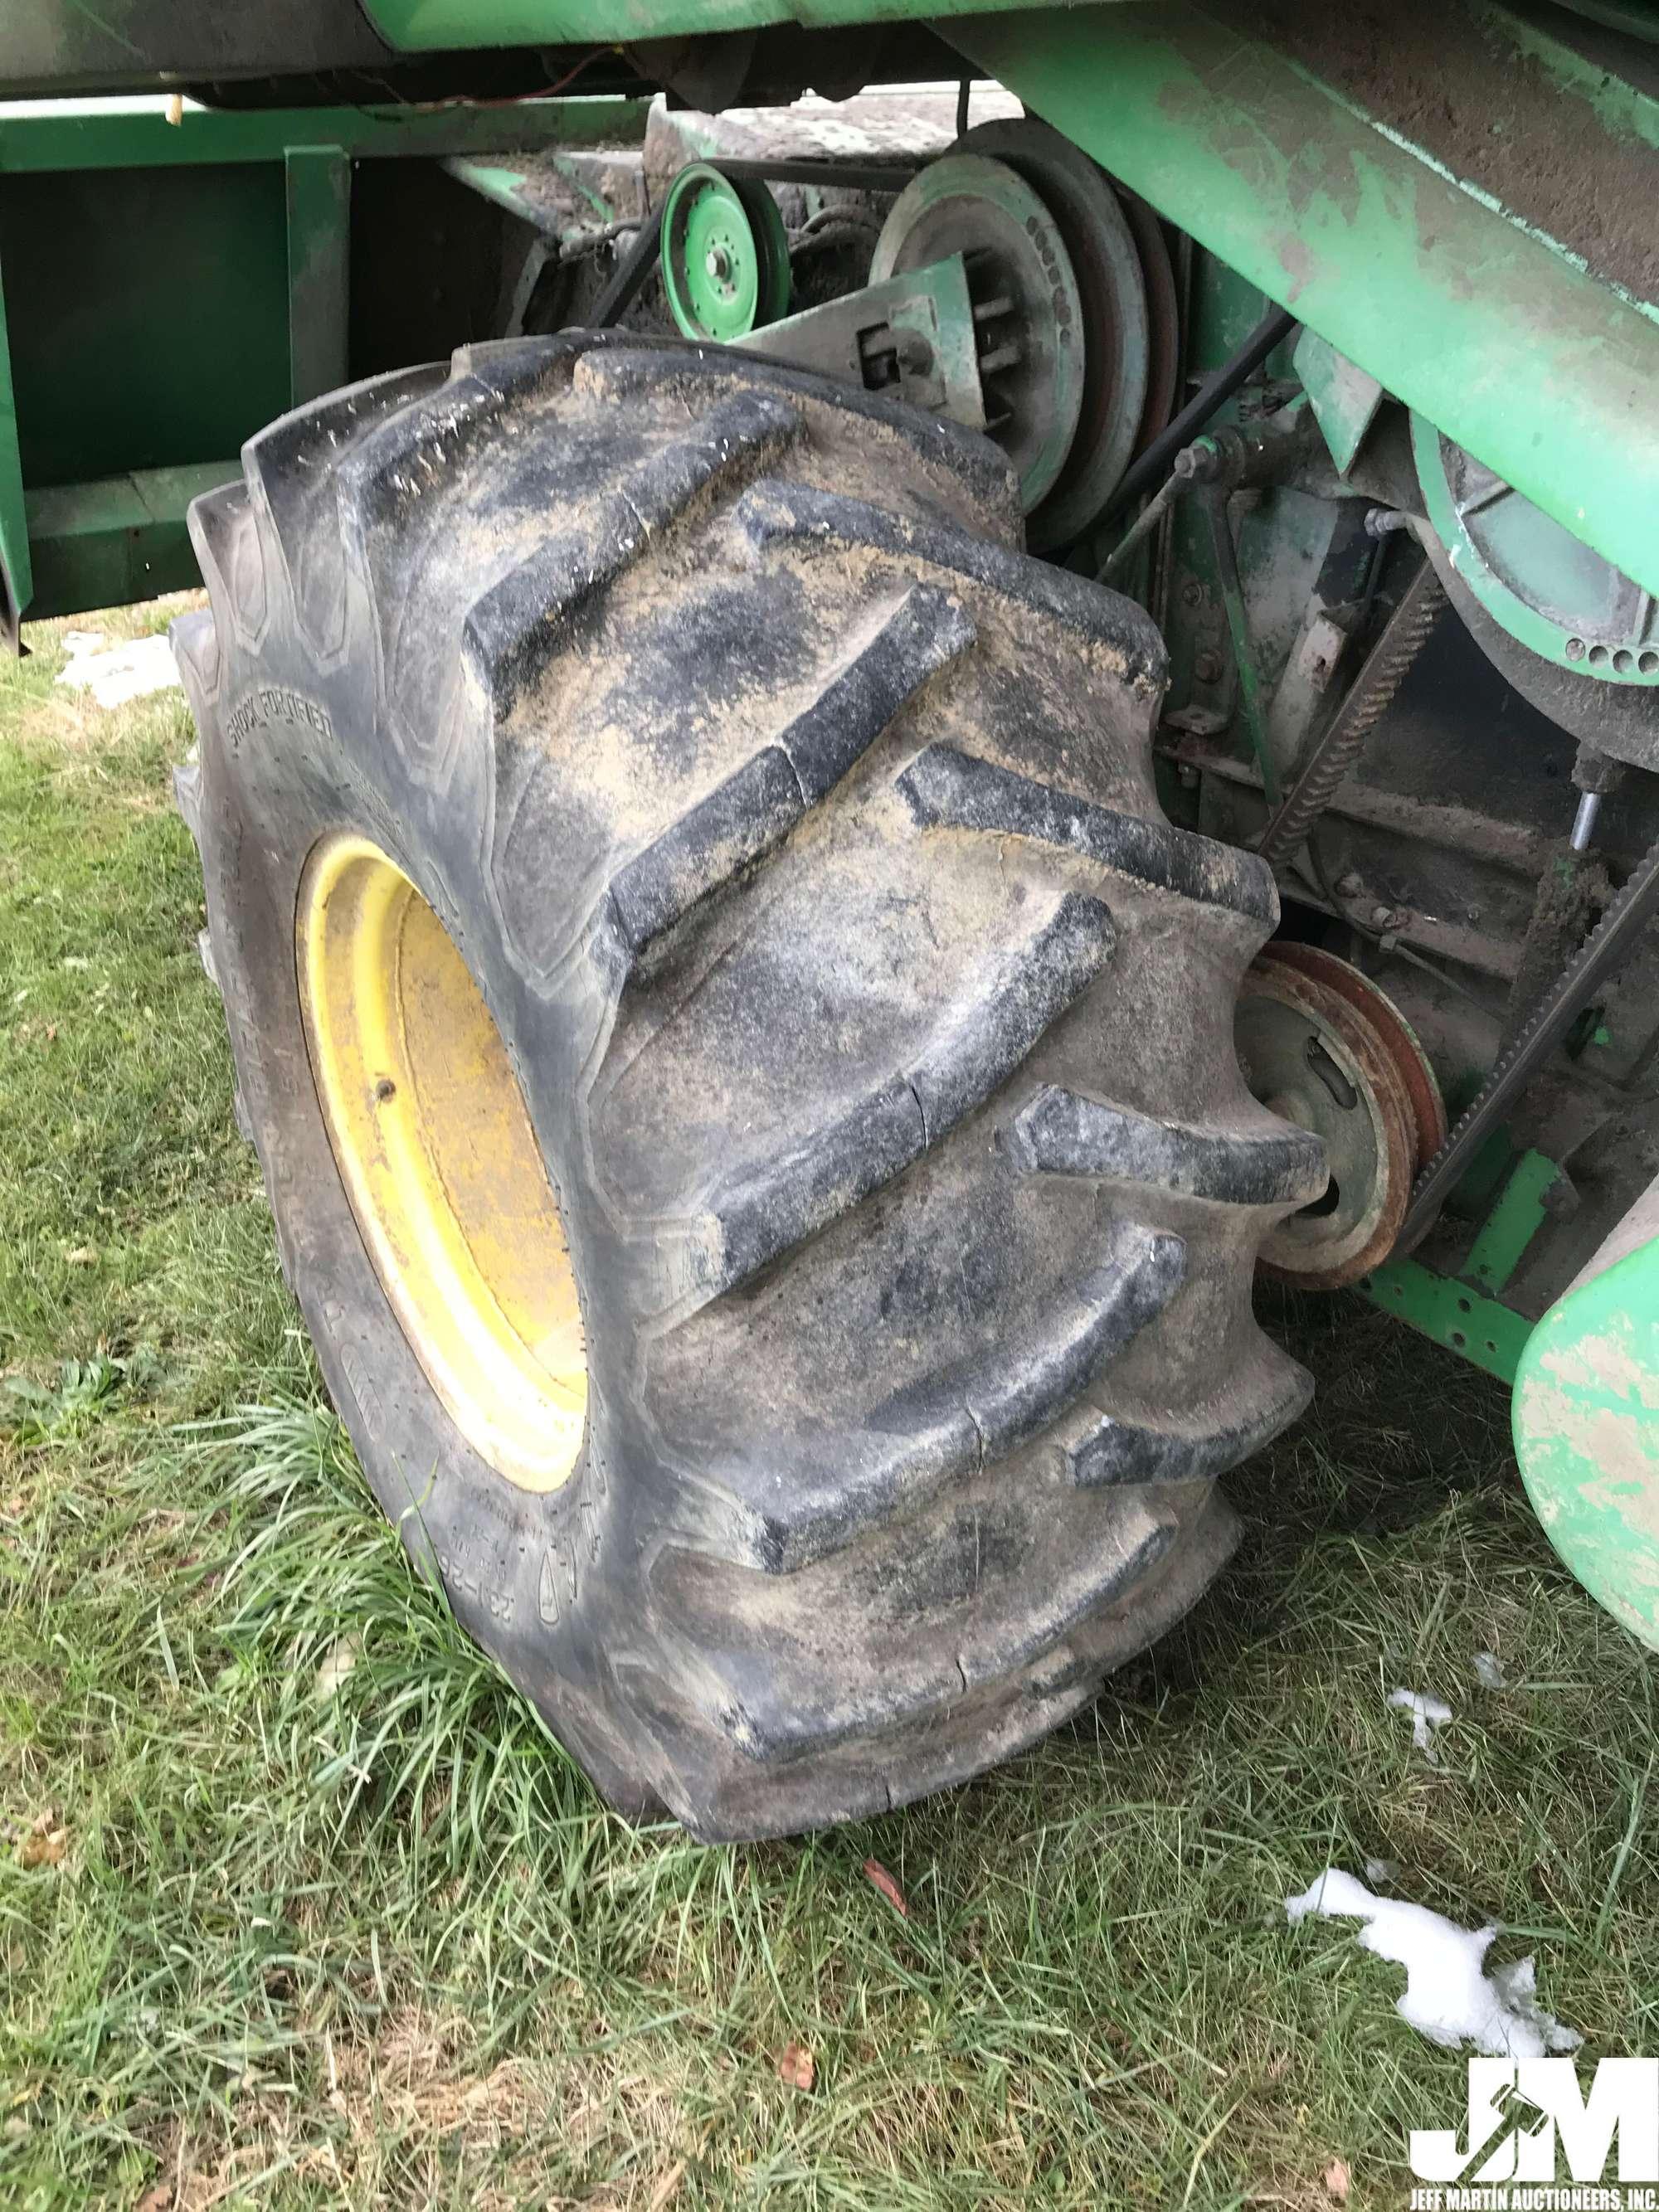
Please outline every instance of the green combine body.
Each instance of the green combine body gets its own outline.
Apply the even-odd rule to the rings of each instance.
[[[1000,449],[1052,587],[1137,601],[1103,653],[1134,696],[1159,690],[1144,773],[1153,775],[1176,853],[1230,849],[1277,880],[1278,933],[1249,967],[1237,1046],[1254,1098],[1319,1138],[1321,1189],[1304,1192],[1306,1159],[1235,1188],[1217,1163],[1248,1140],[1206,1085],[1141,1071],[1108,1105],[1075,1071],[1026,1097],[993,1141],[1106,1218],[1125,1188],[1159,1194],[1136,1218],[1195,1252],[1206,1204],[1253,1209],[1247,1258],[1311,1293],[1349,1285],[1516,1388],[1517,1453],[1544,1522],[1569,1564],[1632,1631],[1659,1646],[1659,15],[1639,4],[1103,4],[1011,13],[897,0],[304,0],[270,23],[256,13],[126,1],[98,16],[53,5],[0,28],[0,622],[69,613],[194,585],[206,564],[217,644],[192,699],[204,729],[237,735],[273,677],[220,487],[243,477],[306,584],[285,517],[387,382],[458,349],[459,406],[480,407],[495,342],[527,346],[588,326],[758,379],[732,423],[772,422],[788,375],[822,376],[878,427],[823,434],[854,477],[887,410]],[[723,1764],[640,1782],[593,1711],[573,1716],[519,1657],[556,1724],[619,1798],[657,1796],[707,1833],[799,1824],[866,1801],[815,1747],[823,1784],[753,1795]],[[393,1279],[410,1242],[501,1243],[453,1195],[401,1229],[372,1165],[350,1166],[348,1105],[331,1121],[334,1153],[383,1286],[444,1407],[480,1342]],[[1059,1449],[1074,1471],[1107,1431],[1188,1440],[1221,1413],[1171,1379],[1181,1356],[1101,1355],[1085,1398],[1008,1449]],[[802,1242],[829,1250],[856,1206],[922,1170],[900,1145],[881,1171],[811,1166],[815,1193],[756,1263],[677,1276],[661,1316],[719,1291],[763,1335]],[[1078,878],[1141,769],[1058,769],[1038,827],[1006,792],[998,834],[1060,853]],[[659,860],[668,934],[716,930],[712,912],[791,830],[697,830],[699,857]],[[532,1595],[483,1600],[550,1634],[578,1607],[586,1544],[597,1561],[603,1485],[582,1513],[522,1541]],[[792,1589],[830,1540],[738,1484],[752,1560]],[[963,1661],[957,1747],[917,1768],[918,1789],[1023,1741]],[[896,1413],[853,1430],[821,1410],[811,1485],[869,1481]],[[544,1140],[536,1083],[499,995],[517,954],[498,972],[467,956]],[[373,1382],[319,1346],[366,1459],[376,1450]],[[503,1324],[532,1433],[542,1386],[519,1359],[530,1326],[492,1276],[478,1296]],[[927,831],[992,824],[984,793],[906,801]],[[327,1023],[347,1020],[321,966],[307,1038],[328,1111]],[[765,1648],[771,1589],[711,1598]],[[669,1539],[726,1558],[725,1503]],[[1056,708],[1078,758],[1116,709]],[[1003,1418],[965,1382],[981,1474]],[[902,544],[957,495],[926,489],[922,461]],[[1118,1645],[1066,1628],[1076,1680]],[[1024,1658],[1018,1693],[1045,1726],[1060,1709]],[[837,1741],[886,1741],[849,1690]],[[209,885],[222,964],[238,927],[224,884]],[[475,605],[457,683],[486,685]],[[744,1755],[766,1762],[772,1721],[732,1723]],[[812,975],[827,1034],[843,1017],[835,973]],[[944,556],[915,554],[914,590],[943,589]],[[945,1112],[908,1076],[930,1148]],[[629,957],[653,976],[662,939],[648,932]],[[276,1188],[280,1109],[260,1141]]]

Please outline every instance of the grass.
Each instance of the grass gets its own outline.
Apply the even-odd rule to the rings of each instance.
[[[941,1800],[856,1827],[786,1844],[703,1850],[672,1828],[633,1832],[600,1808],[509,1686],[464,1638],[372,1509],[281,1283],[252,1154],[234,1133],[223,1023],[195,955],[201,884],[167,786],[191,731],[173,696],[107,715],[54,693],[58,631],[41,626],[31,659],[0,679],[0,2204],[23,2206],[564,2205],[871,2207],[1331,2205],[1346,2166],[1354,2206],[1400,2204],[1409,2128],[1455,2124],[1464,2106],[1463,2060],[1423,2042],[1393,2012],[1400,1977],[1332,1923],[1287,1929],[1281,1904],[1328,1863],[1396,1860],[1403,1893],[1504,1929],[1501,1953],[1538,1952],[1542,1998],[1603,2053],[1654,2048],[1659,2006],[1652,1663],[1565,1576],[1529,1516],[1508,1455],[1503,1393],[1353,1301],[1270,1314],[1322,1382],[1316,1413],[1230,1484],[1253,1528],[1240,1559],[1184,1627],[1039,1752]],[[1383,1697],[1395,1683],[1442,1692],[1457,1709],[1431,1768]],[[1500,1655],[1511,1687],[1480,1690],[1469,1666],[1477,1650]],[[873,1856],[908,1899],[902,1918],[862,1870]],[[779,2078],[791,2045],[811,2054],[810,2093]],[[104,621],[129,635],[155,611]]]

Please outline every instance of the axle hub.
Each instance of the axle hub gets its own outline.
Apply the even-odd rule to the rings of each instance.
[[[1394,1003],[1360,970],[1316,947],[1285,943],[1269,945],[1247,973],[1236,1023],[1236,1038],[1247,1082],[1255,1096],[1285,1118],[1319,1134],[1326,1146],[1331,1177],[1324,1194],[1279,1224],[1263,1244],[1261,1265],[1267,1273],[1307,1289],[1336,1289],[1357,1280],[1387,1258],[1401,1231],[1413,1177],[1443,1140],[1447,1123],[1438,1087],[1421,1045]]]

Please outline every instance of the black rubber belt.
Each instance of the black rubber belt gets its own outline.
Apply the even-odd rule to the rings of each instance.
[[[633,302],[656,265],[660,250],[660,222],[656,216],[647,216],[629,247],[618,262],[594,305],[590,321],[591,328],[611,327]]]

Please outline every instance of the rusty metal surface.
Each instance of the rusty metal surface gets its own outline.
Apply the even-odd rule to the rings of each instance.
[[[1364,1009],[1324,979],[1280,961],[1271,946],[1255,962],[1244,978],[1236,1029],[1240,1059],[1253,1093],[1273,1111],[1319,1135],[1326,1146],[1332,1179],[1326,1196],[1279,1222],[1262,1243],[1260,1271],[1304,1290],[1334,1290],[1355,1283],[1389,1256],[1404,1218],[1419,1144],[1418,1123],[1395,1046]]]

